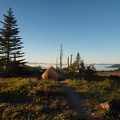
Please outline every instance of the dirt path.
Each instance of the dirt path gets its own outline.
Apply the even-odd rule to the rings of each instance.
[[[92,118],[94,117],[90,115],[90,113],[89,109],[85,103],[82,97],[81,99],[78,95],[78,93],[77,95],[74,91],[72,87],[71,89],[71,87],[66,85],[64,81],[60,81],[61,87],[64,88],[68,96],[70,105],[72,106],[74,110],[78,111],[86,120],[98,120],[94,118]]]

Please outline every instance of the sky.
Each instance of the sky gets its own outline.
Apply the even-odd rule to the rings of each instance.
[[[3,14],[7,15],[7,12],[11,6],[13,14],[17,22],[18,28],[20,28],[20,32],[19,35],[22,39],[23,44],[24,48],[23,47],[22,52],[26,52],[24,57],[27,62],[50,63],[56,63],[56,58],[59,64],[60,58],[60,47],[62,44],[63,54],[63,60],[62,58],[63,63],[67,63],[68,56],[73,55],[73,61],[74,61],[78,52],[79,52],[81,57],[84,61],[84,63],[88,64],[97,63],[110,63],[108,64],[120,63],[120,0],[0,0],[0,21],[4,21]],[[4,27],[0,22],[0,28]]]

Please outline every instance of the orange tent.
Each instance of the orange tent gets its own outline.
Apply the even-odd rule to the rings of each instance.
[[[50,66],[42,75],[42,79],[45,80],[58,80],[58,75],[56,69],[54,67]]]

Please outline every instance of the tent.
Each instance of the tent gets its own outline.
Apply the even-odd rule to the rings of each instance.
[[[42,79],[45,80],[58,80],[58,74],[55,68],[51,66],[42,74]]]

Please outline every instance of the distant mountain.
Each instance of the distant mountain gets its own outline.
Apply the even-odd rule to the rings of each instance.
[[[43,64],[45,63],[41,63],[33,62],[27,62],[27,64]]]
[[[105,63],[92,63],[95,65],[113,65],[115,64]]]
[[[111,68],[120,68],[120,64],[115,64],[111,66],[109,67]]]

